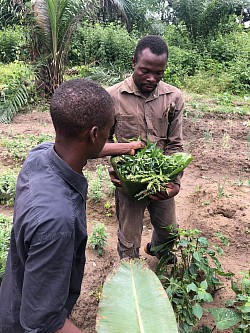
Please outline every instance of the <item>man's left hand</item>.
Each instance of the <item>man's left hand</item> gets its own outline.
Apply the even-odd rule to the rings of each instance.
[[[150,200],[156,201],[165,200],[173,197],[179,193],[180,187],[179,185],[172,182],[170,182],[166,184],[166,191],[164,191],[158,192],[153,195],[150,195],[148,196]]]

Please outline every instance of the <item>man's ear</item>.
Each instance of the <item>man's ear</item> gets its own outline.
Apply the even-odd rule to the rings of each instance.
[[[91,142],[94,143],[95,143],[96,139],[98,138],[99,130],[97,126],[93,126],[90,130],[89,133],[89,137]]]

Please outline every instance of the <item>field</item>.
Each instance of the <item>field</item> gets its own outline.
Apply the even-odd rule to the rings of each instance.
[[[237,112],[241,108],[249,109],[247,102],[241,102],[245,105],[229,102],[235,112],[222,112],[227,106],[220,105],[220,112],[210,112],[211,101],[207,99],[194,103],[188,94],[186,98],[187,103],[184,120],[184,133],[185,151],[189,151],[195,159],[187,168],[182,179],[181,190],[176,198],[177,206],[177,213],[179,224],[183,229],[194,228],[201,230],[202,234],[216,245],[217,241],[214,237],[214,233],[220,232],[230,240],[230,244],[224,248],[225,255],[219,259],[225,271],[233,272],[239,277],[241,271],[249,271],[250,263],[250,141],[250,130],[249,115],[245,112]],[[102,284],[113,266],[119,262],[116,250],[116,237],[117,225],[115,214],[114,199],[105,195],[97,201],[90,194],[87,205],[88,227],[90,233],[95,221],[102,222],[106,225],[109,233],[108,242],[104,249],[103,256],[98,256],[97,252],[87,247],[87,261],[81,295],[72,314],[72,320],[86,333],[95,333],[95,318]],[[10,170],[17,171],[18,167],[3,142],[7,138],[11,139],[17,135],[27,136],[44,134],[53,136],[53,129],[48,112],[40,112],[36,110],[28,113],[16,115],[12,124],[0,124],[1,141],[0,158],[0,171]],[[151,269],[156,269],[157,259],[147,256],[143,251],[144,245],[149,241],[152,230],[149,219],[146,213],[141,252],[141,257],[145,259]],[[211,307],[223,306],[225,300],[231,296],[230,279],[224,279],[225,287],[216,293]],[[94,172],[98,164],[108,165],[107,159],[100,159],[89,162],[84,171],[89,175]],[[12,207],[0,206],[0,213],[8,216],[12,216]],[[212,319],[206,313],[201,321],[213,327]]]

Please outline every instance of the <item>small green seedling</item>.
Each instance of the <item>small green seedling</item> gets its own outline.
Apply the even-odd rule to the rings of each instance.
[[[111,208],[112,206],[110,201],[106,201],[106,203],[104,205],[105,212],[105,216],[111,217],[112,215]]]
[[[97,251],[98,255],[101,256],[103,255],[103,249],[107,242],[108,234],[106,226],[102,223],[97,223],[99,224],[95,224],[91,233],[89,236],[88,241],[91,248]]]

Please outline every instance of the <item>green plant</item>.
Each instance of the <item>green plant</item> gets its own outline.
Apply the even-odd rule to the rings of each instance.
[[[25,14],[24,11],[24,2],[26,1],[14,0],[0,0],[0,28],[11,26],[21,22]]]
[[[24,162],[30,149],[31,149],[44,142],[52,141],[53,137],[53,136],[48,134],[34,135],[11,134],[7,137],[2,137],[1,141],[2,145],[6,147],[8,151],[8,155],[13,159],[18,162]]]
[[[232,281],[231,285],[232,289],[235,293],[235,298],[227,301],[226,304],[227,307],[233,308],[240,318],[239,325],[237,325],[237,327],[233,329],[233,333],[246,333],[250,331],[250,270],[247,272],[242,273],[243,275],[242,279],[239,279],[235,281]]]
[[[221,179],[219,179],[218,184],[217,196],[220,200],[225,194],[225,187],[227,179],[227,177],[223,177],[222,182]]]
[[[99,333],[107,332],[112,333],[129,332],[128,333],[150,332],[159,333],[166,332],[177,333],[178,331],[174,313],[168,298],[159,280],[153,271],[146,267],[145,261],[135,260],[123,261],[110,273],[105,282],[103,287],[103,291],[100,302],[97,316],[96,331]]]
[[[0,174],[0,203],[3,205],[9,206],[13,206],[14,204],[16,189],[16,177],[13,173],[9,171],[6,171]]]
[[[184,230],[179,228],[177,232],[172,234],[175,236],[173,251],[177,256],[178,260],[170,269],[168,263],[168,254],[162,256],[158,264],[156,272],[162,282],[165,289],[172,304],[178,323],[180,332],[191,332],[203,315],[203,304],[212,301],[214,292],[223,286],[220,277],[225,276],[231,276],[231,273],[225,273],[219,261],[218,256],[224,254],[222,249],[217,246],[210,246],[209,241],[203,236],[199,230],[195,229]],[[221,240],[223,244],[227,245],[228,241],[222,234],[214,235]],[[169,250],[169,244],[167,243],[164,245],[155,247],[156,250]]]
[[[206,128],[204,132],[204,137],[205,141],[209,142],[207,141],[212,141],[213,137],[213,130],[208,128]]]
[[[93,67],[91,73],[87,77],[91,79],[97,81],[101,84],[105,85],[106,86],[111,86],[123,80],[124,80],[124,73],[120,68],[116,69],[114,67],[111,63],[109,66],[102,66],[100,65],[96,67]]]
[[[230,146],[230,139],[231,139],[230,135],[226,132],[224,132],[222,138],[222,147],[225,148],[229,148]]]
[[[93,178],[89,183],[89,190],[88,195],[89,193],[89,198],[93,200],[95,202],[100,202],[104,195],[102,187],[102,181],[98,178]]]
[[[116,187],[110,180],[108,183],[107,190],[108,188],[108,196],[110,197],[114,197],[115,193]],[[249,186],[250,188],[250,185]]]
[[[135,193],[130,193],[133,195],[139,200],[143,199],[149,195],[154,194],[158,191],[166,191],[166,183],[172,180],[193,160],[189,153],[176,153],[172,155],[164,155],[163,151],[160,148],[156,147],[156,143],[152,143],[148,141],[146,146],[138,151],[134,156],[126,155],[111,158],[111,162],[118,176],[121,180],[125,189],[129,190],[130,186]]]
[[[111,217],[112,216],[112,212],[111,210],[112,206],[110,201],[106,201],[104,205],[105,212],[105,216]]]
[[[12,218],[10,217],[5,216],[1,214],[0,215],[0,285],[2,280],[5,268],[9,246],[10,232],[11,232],[12,222],[11,224]]]
[[[94,173],[93,171],[92,173],[88,180],[89,182],[89,190],[88,195],[90,199],[96,202],[100,202],[105,196],[106,195],[112,196],[114,192],[114,188],[113,190],[114,185],[110,182],[109,178],[108,169],[108,165],[98,164]]]
[[[16,61],[16,62],[9,64],[4,65],[0,65],[0,122],[5,123],[11,122],[12,118],[26,105],[34,100],[35,96],[35,91],[33,82],[35,77],[34,73],[30,66],[21,62]]]
[[[102,72],[106,73],[108,82],[111,83],[109,78],[114,77],[119,78],[118,72],[123,72],[131,69],[131,60],[136,44],[136,38],[127,32],[126,28],[119,24],[110,23],[103,25],[97,23],[93,25],[92,23],[85,23],[80,27],[77,30],[73,40],[72,47],[69,54],[69,60],[73,65],[77,65],[80,63],[86,65],[97,65],[97,68],[93,68],[94,72],[91,76],[100,77],[104,77]]]
[[[25,40],[25,36],[23,32],[21,27],[16,26],[15,28],[6,28],[2,30],[0,30],[0,62],[5,63],[9,63],[19,59],[22,52],[22,47],[24,46]]]
[[[90,245],[90,247],[97,251],[98,255],[101,256],[102,256],[103,252],[103,249],[107,242],[108,234],[106,226],[102,223],[99,223],[94,225],[92,231],[89,236],[88,239],[88,241]]]
[[[108,5],[105,3],[103,4],[94,0],[87,1],[77,0],[40,0],[33,4],[31,14],[34,17],[30,24],[32,29],[33,61],[36,61],[39,69],[40,89],[43,88],[43,93],[51,95],[54,91],[63,81],[63,77],[65,65],[72,40],[77,28],[83,17],[88,17],[95,16],[95,10],[104,7],[111,7],[115,10],[123,11],[123,5],[127,2],[124,0],[112,0]],[[74,52],[78,53],[76,47],[73,47]],[[100,46],[97,50],[101,50]],[[111,5],[117,5],[116,7]],[[108,39],[106,42],[110,42]]]
[[[90,296],[93,296],[96,300],[98,302],[100,301],[101,295],[103,291],[103,287],[101,284],[98,288],[90,293]]]

